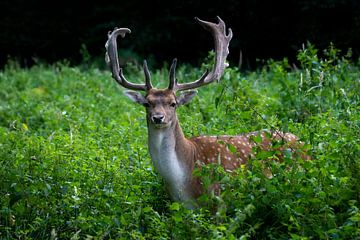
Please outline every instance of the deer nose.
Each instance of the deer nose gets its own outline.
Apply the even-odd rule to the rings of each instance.
[[[152,116],[152,120],[155,124],[159,124],[163,122],[165,117],[165,116],[161,114],[157,114]]]

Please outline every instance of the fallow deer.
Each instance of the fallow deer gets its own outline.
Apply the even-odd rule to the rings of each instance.
[[[226,59],[229,52],[228,47],[233,35],[231,29],[226,30],[225,23],[218,16],[218,23],[208,22],[195,18],[198,23],[213,35],[215,46],[215,63],[211,70],[204,73],[198,80],[188,83],[178,83],[175,74],[177,59],[173,60],[170,70],[170,81],[167,89],[157,89],[152,86],[150,74],[145,60],[143,66],[146,84],[137,84],[127,81],[119,65],[117,49],[117,38],[119,34],[122,38],[131,31],[127,28],[117,28],[108,34],[108,39],[106,43],[106,61],[111,69],[112,75],[116,82],[125,88],[135,91],[126,91],[125,95],[135,102],[144,106],[146,110],[148,133],[148,145],[150,154],[154,167],[163,178],[170,194],[173,199],[178,201],[189,202],[193,201],[204,192],[201,181],[192,174],[194,169],[199,166],[211,163],[221,163],[225,170],[230,171],[234,170],[245,164],[249,158],[254,156],[252,148],[256,146],[265,149],[270,149],[272,141],[281,139],[290,146],[297,141],[297,137],[290,133],[261,131],[233,136],[201,136],[186,138],[179,123],[176,113],[176,108],[187,103],[198,93],[194,89],[219,80],[227,66]],[[254,135],[262,136],[262,142],[259,143],[251,140]],[[229,150],[228,145],[233,145],[237,152]],[[136,91],[144,91],[144,95]],[[183,91],[180,95],[176,93]]]

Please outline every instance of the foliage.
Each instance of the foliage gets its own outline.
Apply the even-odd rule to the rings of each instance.
[[[254,72],[243,73],[234,68],[227,70],[220,84],[202,88],[193,103],[179,109],[179,117],[186,135],[211,134],[236,134],[267,128],[280,129],[294,133],[301,138],[313,159],[305,161],[286,155],[284,162],[263,161],[273,157],[273,153],[261,153],[234,174],[226,173],[219,165],[205,167],[196,172],[208,184],[218,182],[222,189],[220,196],[206,195],[201,198],[202,208],[187,210],[179,203],[170,201],[160,178],[153,169],[147,152],[146,129],[144,109],[125,100],[108,73],[93,67],[69,67],[66,62],[48,66],[39,64],[29,69],[22,69],[10,62],[0,74],[0,175],[0,239],[95,239],[99,238],[114,239],[190,239],[355,239],[360,237],[360,165],[359,66],[349,61],[350,53],[343,55],[332,45],[320,56],[314,46],[309,44],[297,53],[301,69],[292,69],[286,59],[279,62],[270,60],[264,68]],[[179,80],[196,79],[202,72],[183,65],[178,71]],[[153,73],[157,86],[166,87],[167,71],[166,67]],[[128,74],[130,79],[143,79],[141,70],[132,65]],[[263,173],[265,167],[272,170],[273,178],[266,178]]]

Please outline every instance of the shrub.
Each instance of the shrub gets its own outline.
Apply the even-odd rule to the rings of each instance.
[[[332,45],[320,56],[314,46],[309,45],[298,52],[301,69],[292,68],[286,59],[279,62],[270,60],[263,69],[244,73],[235,68],[228,68],[220,84],[202,88],[197,99],[185,107],[179,109],[179,116],[186,135],[211,134],[236,134],[267,128],[293,132],[301,138],[312,157],[311,161],[296,160],[289,154],[282,163],[267,161],[274,153],[263,153],[233,174],[228,174],[219,166],[209,166],[196,172],[207,183],[218,182],[222,189],[220,196],[208,195],[202,197],[203,207],[188,211],[179,203],[170,201],[163,187],[162,179],[154,172],[147,150],[145,114],[143,108],[128,103],[108,74],[96,68],[71,67],[65,62],[48,66],[40,64],[29,69],[22,69],[13,63],[0,73],[0,173],[3,179],[0,183],[0,237],[4,239],[78,238],[137,239],[151,238],[168,239],[204,238],[219,239],[311,239],[355,239],[360,237],[359,187],[360,183],[359,79],[359,66],[350,62],[348,53],[343,55]],[[180,79],[197,79],[201,71],[184,65],[177,71]],[[165,86],[163,79],[167,80],[167,70],[161,69],[153,73],[157,86]],[[130,73],[130,79],[143,79],[141,70],[133,66]],[[271,168],[274,177],[269,179],[263,175],[263,167]]]

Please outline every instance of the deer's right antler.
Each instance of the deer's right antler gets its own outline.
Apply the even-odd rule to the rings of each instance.
[[[131,33],[130,29],[126,28],[115,28],[114,31],[108,33],[108,39],[105,45],[106,50],[105,59],[110,68],[112,73],[112,77],[122,86],[128,89],[135,90],[147,91],[152,88],[150,73],[147,66],[147,62],[145,60],[143,65],[145,77],[145,84],[135,84],[127,81],[123,75],[122,69],[119,65],[117,47],[117,36],[119,35],[124,38],[127,33]]]
[[[213,36],[215,45],[215,64],[210,72],[207,70],[201,77],[201,78],[193,82],[181,84],[178,84],[175,76],[171,73],[169,88],[175,91],[180,91],[197,88],[209,84],[215,80],[219,81],[219,80],[228,64],[226,62],[226,58],[229,53],[228,47],[233,35],[230,27],[228,30],[228,35],[226,32],[226,27],[224,21],[218,16],[218,24],[201,20],[199,18],[195,18],[199,24],[203,26],[207,30],[211,32]],[[171,68],[173,72],[176,65],[176,60],[174,60]]]

